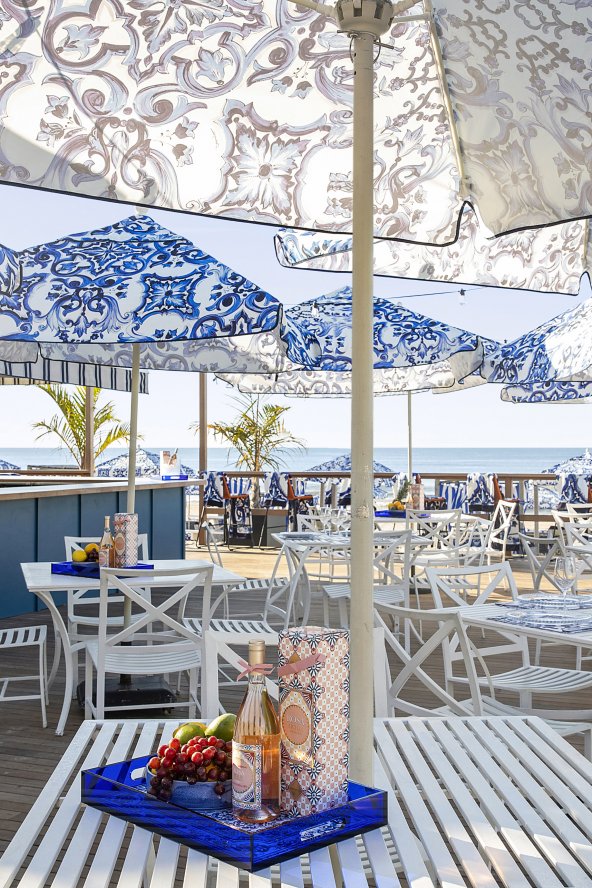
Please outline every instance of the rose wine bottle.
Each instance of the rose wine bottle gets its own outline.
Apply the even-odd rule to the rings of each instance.
[[[105,516],[105,522],[103,536],[102,536],[99,548],[99,565],[102,567],[114,567],[114,544],[110,526],[110,516]]]
[[[248,676],[248,687],[237,716],[234,733],[232,759],[232,784],[233,814],[243,822],[260,823],[274,819],[279,813],[280,781],[280,732],[276,711],[265,687],[265,675],[261,672],[251,671]],[[254,667],[265,663],[265,642],[261,640],[249,641],[249,666]]]

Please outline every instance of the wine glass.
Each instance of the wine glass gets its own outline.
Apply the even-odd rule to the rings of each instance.
[[[557,587],[561,591],[563,598],[563,609],[566,610],[566,600],[567,594],[573,587],[577,578],[577,572],[576,559],[571,555],[566,557],[560,557],[556,559],[554,571],[554,581]]]

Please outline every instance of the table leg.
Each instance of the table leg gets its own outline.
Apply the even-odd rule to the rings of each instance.
[[[59,611],[55,604],[52,593],[37,591],[35,593],[48,609],[52,617],[56,641],[57,661],[55,652],[50,679],[50,683],[55,677],[59,660],[58,637],[64,653],[65,673],[65,688],[64,699],[55,734],[62,736],[70,709],[73,685],[73,671],[72,656],[73,650],[65,624]]]
[[[51,670],[47,684],[48,690],[51,688],[56,676],[59,664],[61,653],[61,637],[54,623],[54,649],[53,660]]]

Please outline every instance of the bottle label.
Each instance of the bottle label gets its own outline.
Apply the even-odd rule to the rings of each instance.
[[[312,764],[312,699],[309,693],[291,689],[286,692],[282,692],[280,696],[280,722],[282,741],[289,758],[308,765]]]
[[[232,762],[232,787],[233,805],[238,808],[255,810],[261,808],[262,800],[262,746],[255,744],[241,744],[233,741]]]
[[[111,548],[101,548],[99,552],[98,562],[100,567],[110,567],[110,560]]]

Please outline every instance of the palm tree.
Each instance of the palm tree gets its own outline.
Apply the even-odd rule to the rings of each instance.
[[[116,417],[114,405],[111,401],[98,407],[98,402],[101,392],[100,388],[88,389],[83,386],[67,387],[62,385],[45,383],[37,386],[52,398],[60,411],[49,420],[43,420],[32,425],[39,430],[38,439],[47,435],[55,435],[71,454],[79,467],[83,467],[85,452],[85,412],[87,392],[92,390],[93,402],[93,426],[94,458],[98,458],[110,445],[117,443],[129,443],[130,435],[129,425],[123,423]],[[72,394],[69,388],[74,388]]]
[[[232,422],[214,422],[208,425],[217,437],[227,442],[229,446],[238,453],[237,466],[253,472],[260,472],[266,467],[278,469],[282,463],[281,455],[288,445],[304,448],[303,442],[286,429],[283,417],[291,407],[266,403],[258,396],[247,395],[236,399],[241,411]]]

